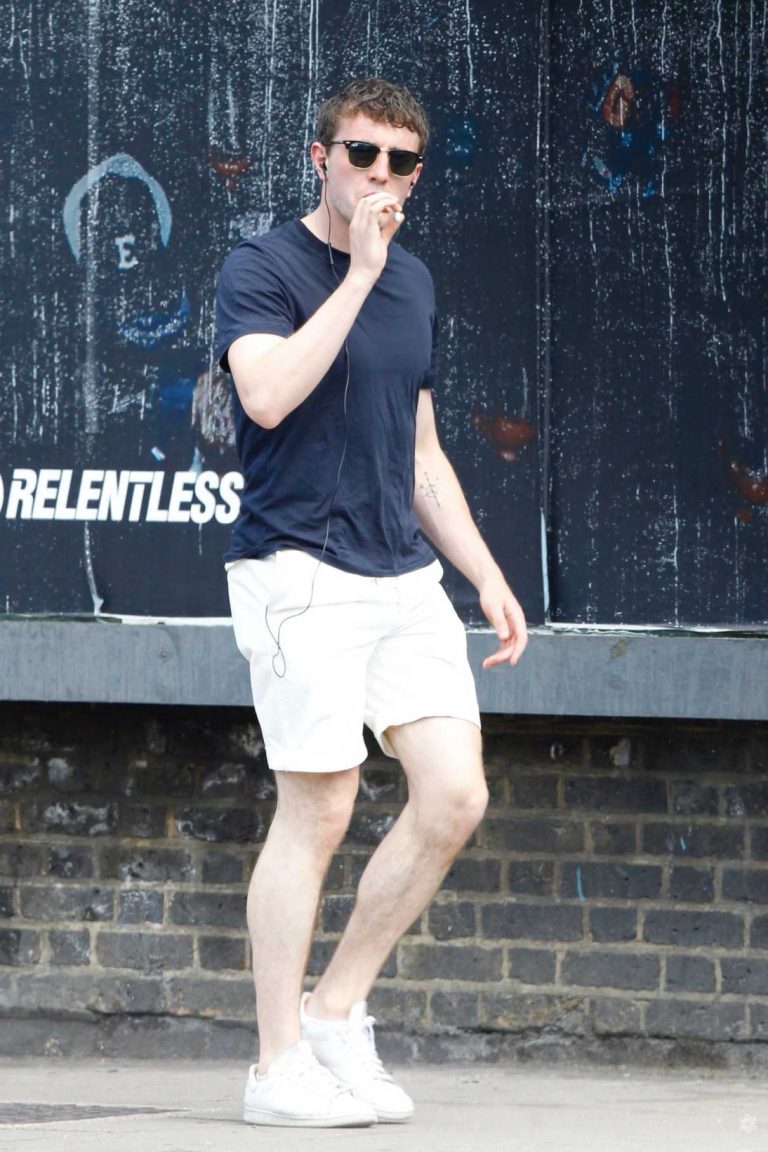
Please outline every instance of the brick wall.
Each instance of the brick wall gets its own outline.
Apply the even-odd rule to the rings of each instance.
[[[452,869],[439,896],[390,956],[372,999],[384,1052],[394,1057],[635,1060],[764,1066],[768,1064],[768,730],[764,725],[487,719],[485,750],[492,800],[483,826]],[[270,818],[275,793],[253,717],[245,710],[5,704],[0,712],[0,1053],[251,1055],[254,1047],[253,998],[244,921],[246,882]],[[329,875],[309,971],[324,965],[347,919],[360,872],[404,800],[399,767],[379,755],[368,760],[352,825]]]

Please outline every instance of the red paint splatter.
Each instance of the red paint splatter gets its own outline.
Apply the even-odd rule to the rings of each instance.
[[[505,417],[486,418],[476,411],[471,419],[475,428],[482,433],[489,442],[506,461],[514,461],[517,457],[519,449],[536,438],[537,430],[535,425],[523,419],[512,419]]]
[[[623,129],[630,115],[631,107],[635,97],[635,89],[631,80],[628,76],[618,73],[611,82],[606,92],[601,109],[603,118],[610,126],[616,129]]]
[[[251,163],[244,157],[226,157],[213,153],[210,158],[210,167],[218,174],[225,177],[226,185],[229,191],[233,191],[236,184],[236,179],[249,169]]]
[[[750,468],[740,460],[726,457],[724,442],[719,441],[717,445],[717,452],[726,465],[728,481],[730,485],[748,505],[768,504],[768,472],[759,472]],[[752,507],[742,507],[737,513],[737,517],[742,523],[746,523],[750,520],[752,513]]]

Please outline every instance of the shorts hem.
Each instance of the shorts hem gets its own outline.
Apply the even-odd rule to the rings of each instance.
[[[389,758],[398,759],[387,740],[383,737],[386,730],[391,727],[397,727],[423,719],[433,718],[456,719],[467,721],[482,731],[482,727],[479,712],[468,713],[466,709],[455,708],[447,710],[443,708],[431,709],[427,708],[409,712],[398,716],[394,719],[388,719],[383,723],[375,723],[366,722],[382,751]]]

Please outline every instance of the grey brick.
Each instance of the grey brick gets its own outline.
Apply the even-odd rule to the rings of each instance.
[[[768,904],[768,869],[762,870],[743,868],[724,868],[722,880],[722,895],[724,899]]]
[[[93,853],[91,848],[54,846],[49,850],[47,865],[47,871],[49,875],[69,879],[88,878],[93,875]]]
[[[505,902],[481,906],[481,931],[484,936],[492,938],[527,938],[543,940],[568,940],[581,939],[583,932],[583,919],[581,907],[572,905],[528,904]]]
[[[564,957],[561,969],[561,982],[566,984],[641,990],[655,989],[659,986],[660,962],[657,956],[640,953],[583,951],[567,951]]]
[[[592,907],[588,910],[589,922],[589,937],[596,942],[625,942],[637,939],[637,909],[612,906],[599,907]]]
[[[193,796],[195,789],[195,774],[192,765],[175,763],[165,760],[136,760],[125,767],[118,781],[119,792],[127,798],[155,796],[164,797],[182,797]]]
[[[554,953],[540,949],[524,948],[507,948],[509,975],[512,979],[531,984],[554,983],[556,974],[556,959]]]
[[[19,975],[17,986],[17,1007],[41,1015],[52,1013],[80,1016],[85,1012],[112,1016],[123,1013],[137,1014],[165,1014],[168,1010],[163,981],[155,978],[115,976],[90,968],[79,972],[67,972],[59,969],[52,973],[43,972]]]
[[[482,992],[481,997],[481,1022],[484,1027],[506,1031],[539,1033],[549,1036],[558,1033],[570,1035],[583,1035],[588,1017],[589,999],[581,996],[541,993],[498,993]]]
[[[422,944],[405,941],[400,944],[399,961],[399,974],[406,979],[431,979],[435,978],[484,982],[500,980],[502,975],[502,950],[498,948],[487,949],[472,945],[432,944]]]
[[[509,731],[499,732],[486,731],[484,737],[484,759],[490,768],[500,766],[515,774],[518,770],[556,764],[560,767],[574,767],[582,763],[584,752],[582,738],[566,732],[551,732],[547,734],[523,734]]]
[[[507,882],[510,893],[514,895],[529,895],[548,896],[552,894],[554,885],[554,865],[551,861],[513,860],[508,862],[507,869]]]
[[[473,937],[476,932],[476,906],[474,902],[468,901],[459,901],[435,904],[429,909],[428,922],[429,932],[436,940],[441,941],[464,937]]]
[[[203,884],[239,883],[244,879],[243,859],[231,853],[217,851],[207,852],[203,860],[202,873]]]
[[[101,931],[97,936],[95,950],[98,961],[103,967],[111,967],[137,969],[148,975],[172,969],[189,968],[193,962],[193,936],[168,935],[163,933],[135,932],[117,933]]]
[[[396,1027],[408,1031],[422,1031],[425,1019],[427,1007],[427,993],[421,990],[387,986],[379,983],[372,990],[368,1002],[371,1013],[376,1017],[378,1025],[383,1029],[391,1029]]]
[[[510,798],[509,802],[512,808],[528,809],[533,808],[545,808],[549,809],[557,807],[557,777],[551,774],[523,776],[515,774],[510,777],[509,784]]]
[[[22,827],[37,833],[45,831],[93,837],[107,835],[113,832],[117,825],[117,807],[111,802],[89,802],[72,800],[42,801],[22,802],[21,811]]]
[[[741,1004],[713,1002],[711,998],[703,1001],[682,1000],[678,1001],[665,998],[649,1000],[646,1006],[646,1019],[645,1030],[647,1035],[668,1038],[694,1038],[708,1040],[742,1040],[746,1038],[745,1006]]]
[[[673,991],[687,991],[714,992],[716,988],[716,974],[714,960],[698,955],[679,955],[673,954],[666,957],[666,988]]]
[[[324,896],[322,902],[322,921],[325,932],[341,933],[345,928],[351,914],[356,898],[352,895],[330,894]]]
[[[677,909],[654,909],[646,912],[643,927],[643,939],[648,942],[688,947],[710,945],[732,948],[742,947],[744,938],[744,923],[741,916],[726,912]]]
[[[51,921],[60,920],[75,920],[98,921],[111,919],[114,911],[114,894],[110,891],[90,886],[84,887],[67,887],[59,884],[51,883],[44,887],[22,887],[20,899],[22,916],[31,920]]]
[[[46,767],[46,775],[49,786],[60,791],[77,792],[93,792],[98,790],[98,783],[97,774],[91,766],[78,759],[74,763],[72,759],[59,756],[48,759]]]
[[[43,780],[42,766],[38,760],[32,763],[0,763],[0,795],[32,791],[38,788]]]
[[[217,892],[210,893],[194,892],[176,892],[171,899],[170,918],[173,923],[187,925],[211,925],[240,928],[245,924],[246,906],[246,894]]]
[[[14,878],[22,878],[39,875],[43,872],[44,851],[42,846],[34,844],[22,843],[0,844],[0,876],[10,876]]]
[[[755,916],[752,922],[750,932],[750,946],[754,948],[759,948],[768,949],[768,915]]]
[[[405,798],[404,779],[402,772],[398,769],[390,769],[379,767],[363,767],[360,772],[360,798],[365,801],[375,803],[379,802],[400,804]]]
[[[201,782],[201,794],[208,797],[217,796],[225,796],[230,797],[243,795],[246,790],[246,786],[250,770],[242,763],[225,762],[217,767],[204,773]]]
[[[681,866],[671,868],[669,883],[669,897],[674,900],[689,902],[711,902],[714,898],[714,870]]]
[[[686,772],[727,772],[736,767],[734,742],[720,732],[663,731],[659,733],[644,733],[642,739],[644,769],[661,772]]]
[[[185,976],[172,977],[167,982],[169,1007],[175,1013],[186,1016],[213,1017],[222,1020],[255,1020],[255,994],[252,978],[246,974],[237,977]]]
[[[715,857],[719,859],[738,859],[744,855],[744,828],[716,824],[672,823],[653,823],[641,825],[641,852],[668,856],[672,855],[687,857]]]
[[[348,844],[374,846],[381,842],[397,819],[398,812],[385,811],[378,808],[374,808],[367,810],[358,810],[353,813],[347,833],[346,841]]]
[[[530,819],[526,820],[510,818],[503,819],[489,818],[484,821],[481,834],[484,845],[489,849],[543,855],[578,852],[584,849],[584,826],[570,819]]]
[[[443,888],[459,892],[499,892],[501,879],[501,864],[496,860],[481,860],[465,858],[458,858],[452,865],[443,883]]]
[[[722,993],[747,994],[763,996],[768,996],[768,960],[751,957],[747,958],[735,957],[723,957],[720,962],[721,967]]]
[[[637,1001],[624,998],[596,997],[591,999],[591,1025],[596,1036],[637,1035],[642,1032],[641,1021],[641,1007]]]
[[[200,936],[198,943],[201,968],[215,970],[221,969],[243,971],[246,966],[246,946],[244,940],[232,937],[210,936]]]
[[[768,1040],[768,1003],[750,1003],[749,1013],[750,1011],[751,1030],[750,1034],[752,1039],[760,1041],[764,1041]]]
[[[91,963],[90,933],[86,930],[67,930],[51,929],[48,934],[51,964],[58,966],[83,966]]]
[[[24,929],[0,928],[0,965],[9,966],[19,966],[35,964],[40,960],[40,937],[38,931]]]
[[[745,782],[728,786],[724,789],[725,811],[726,816],[733,817],[763,818],[768,816],[768,784],[764,782]]]
[[[432,1020],[434,1024],[459,1029],[473,1029],[478,1027],[480,1002],[478,993],[468,992],[452,992],[434,991],[430,999]]]
[[[14,889],[11,887],[0,887],[0,919],[5,918],[12,918],[15,914],[15,908]]]
[[[663,780],[635,778],[628,779],[602,775],[569,777],[565,779],[565,807],[572,811],[580,809],[604,812],[665,812],[667,808],[666,784]]]
[[[15,830],[14,804],[7,801],[0,801],[0,833],[5,832],[11,832]]]
[[[708,815],[717,816],[719,805],[718,789],[714,786],[705,786],[696,781],[671,779],[669,783],[670,801],[670,811],[677,816],[698,815]]]
[[[255,843],[261,840],[264,834],[263,822],[259,813],[253,809],[215,808],[185,808],[176,814],[175,823],[178,834],[209,842],[228,841],[239,843]]]
[[[119,893],[118,916],[118,922],[135,924],[144,923],[162,923],[164,911],[164,894],[158,891],[143,889],[133,889]]]
[[[636,851],[637,835],[637,827],[635,823],[605,820],[589,822],[589,830],[593,853],[600,855],[622,855],[632,854]]]
[[[753,826],[750,833],[751,837],[751,855],[754,860],[768,860],[768,827],[761,827]]]
[[[100,873],[102,877],[134,881],[161,882],[173,881],[182,882],[189,879],[193,873],[192,858],[188,852],[179,850],[152,847],[134,848],[120,845],[103,848],[100,855]]]
[[[562,895],[567,898],[594,899],[614,898],[624,900],[650,899],[660,896],[662,875],[660,866],[619,862],[566,861],[562,869]]]
[[[134,804],[119,802],[117,816],[117,826],[120,834],[129,837],[162,839],[167,833],[167,810],[164,805]]]

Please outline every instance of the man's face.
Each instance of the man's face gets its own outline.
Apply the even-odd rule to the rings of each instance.
[[[313,148],[313,157],[319,165],[324,158],[327,165],[325,176],[326,204],[349,224],[359,199],[376,192],[390,192],[403,204],[413,183],[418,180],[423,165],[419,164],[410,176],[395,176],[390,169],[388,152],[380,152],[369,169],[358,169],[352,165],[345,147],[341,143],[325,149],[317,143]],[[360,113],[340,120],[334,136],[334,140],[357,140],[372,143],[384,149],[397,148],[419,153],[419,135],[410,129],[377,122]]]

